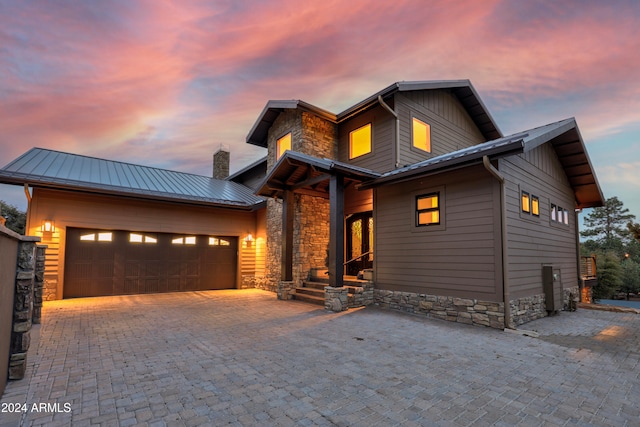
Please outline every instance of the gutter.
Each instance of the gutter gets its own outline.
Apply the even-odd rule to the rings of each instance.
[[[378,95],[378,101],[383,108],[384,108],[394,116],[396,121],[395,128],[396,149],[395,150],[395,160],[394,164],[396,169],[399,168],[400,164],[399,160],[400,154],[400,122],[398,114],[387,104],[383,100],[381,95]]]
[[[505,178],[490,162],[488,156],[484,155],[483,158],[483,164],[486,170],[500,182],[501,202],[501,234],[502,256],[503,293],[504,305],[504,317],[505,329],[514,329],[511,324],[510,294],[509,289],[508,262],[508,249],[507,228],[506,221],[507,217],[506,206],[506,199]]]

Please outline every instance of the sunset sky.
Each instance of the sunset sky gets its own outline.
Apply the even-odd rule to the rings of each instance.
[[[640,221],[640,1],[498,1],[331,1],[187,1],[30,1],[0,0],[0,168],[34,146],[206,175],[211,175],[211,156],[223,143],[230,148],[232,172],[265,155],[264,150],[244,143],[246,135],[269,99],[300,99],[337,113],[396,81],[470,79],[505,135],[571,117],[577,120],[605,197],[618,196]],[[0,198],[23,209],[27,204],[21,188],[0,185]]]

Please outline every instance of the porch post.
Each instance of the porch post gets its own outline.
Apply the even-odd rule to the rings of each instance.
[[[283,196],[282,219],[282,242],[281,265],[281,281],[293,281],[293,239],[294,217],[294,194],[291,190],[286,190]]]
[[[329,286],[334,287],[343,287],[344,261],[344,179],[342,175],[332,175],[330,178],[330,225],[329,248]]]

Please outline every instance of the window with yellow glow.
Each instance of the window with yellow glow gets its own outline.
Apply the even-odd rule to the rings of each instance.
[[[537,196],[533,195],[531,197],[531,212],[534,216],[538,216],[540,215],[539,206],[539,199]]]
[[[283,155],[286,150],[291,150],[292,148],[292,135],[293,134],[289,133],[282,137],[277,140],[276,149],[276,160],[277,160]]]
[[[139,234],[137,233],[130,233],[129,238],[129,242],[134,243],[157,243],[157,239],[151,236]]]
[[[427,152],[431,152],[430,127],[431,126],[416,118],[413,118],[413,146],[419,149]]]
[[[95,233],[91,233],[89,234],[85,234],[80,236],[80,240],[83,241],[94,241],[96,240],[96,236]]]
[[[372,151],[371,134],[371,125],[370,123],[353,131],[349,135],[349,158],[352,159],[369,153]]]
[[[416,196],[416,226],[424,226],[440,224],[440,216],[439,193],[433,193],[425,195]]]
[[[102,242],[108,241],[108,242],[112,241],[112,233],[110,232],[100,232],[102,233],[98,233],[98,241],[104,241]]]
[[[528,192],[522,191],[521,195],[522,207],[522,212],[529,213],[531,212],[530,200],[530,196]]]

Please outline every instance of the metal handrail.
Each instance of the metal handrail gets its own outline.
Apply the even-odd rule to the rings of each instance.
[[[345,266],[350,263],[355,261],[365,256],[373,253],[373,251],[367,251],[367,252],[360,254],[360,255],[355,257],[350,260],[343,263],[343,266]]]

